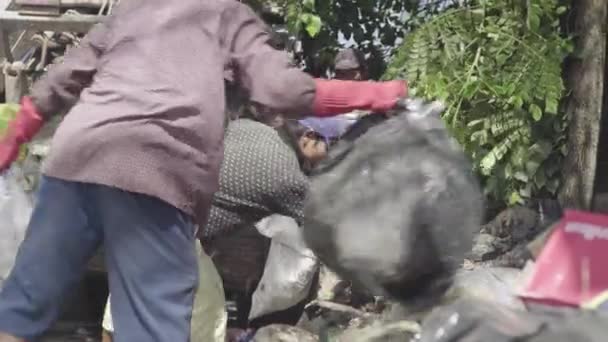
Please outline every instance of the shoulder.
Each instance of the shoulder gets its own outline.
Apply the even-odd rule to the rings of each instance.
[[[259,122],[248,119],[238,119],[230,122],[227,128],[224,142],[225,152],[225,159],[233,160],[239,164],[246,164],[255,165],[260,169],[255,171],[267,173],[276,178],[281,178],[296,171],[300,171],[299,162],[297,156],[291,147],[285,142],[274,128]]]
[[[254,23],[258,25],[263,25],[264,23],[261,19],[252,8],[248,5],[235,0],[217,0],[214,4],[209,6],[217,6],[216,10],[217,9],[220,14],[222,22],[228,25],[233,24],[240,25],[243,23]]]
[[[216,0],[214,5],[218,7],[219,11],[224,15],[236,14],[243,15],[254,16],[255,18],[255,13],[251,7],[239,1],[233,0]],[[206,2],[209,3],[211,2]]]
[[[225,139],[226,145],[239,141],[254,144],[257,146],[270,145],[281,145],[282,141],[275,129],[265,124],[249,119],[235,119],[237,120],[230,121],[226,130]]]

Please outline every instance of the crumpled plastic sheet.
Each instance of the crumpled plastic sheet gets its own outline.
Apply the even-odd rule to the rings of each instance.
[[[0,276],[0,280],[5,280],[11,270],[19,247],[24,238],[27,227],[33,207],[33,201],[23,188],[21,179],[22,175],[21,168],[14,166],[6,172],[0,175]]]
[[[459,342],[463,341],[478,342],[511,342],[524,341],[529,337],[537,335],[544,326],[544,320],[534,315],[521,311],[516,311],[489,301],[465,299],[460,300],[449,306],[435,309],[423,322],[420,342]]]
[[[463,298],[451,305],[437,308],[423,321],[419,342],[545,342],[601,342],[606,341],[608,316],[597,312],[571,311],[538,313],[512,309],[498,303],[491,301]]]
[[[509,268],[498,268],[480,267],[473,270],[461,270],[457,272],[454,278],[454,284],[448,293],[448,297],[459,297],[461,296],[475,298],[492,302],[511,309],[525,310],[526,308],[523,302],[518,296],[518,291],[522,288],[526,278],[526,274],[519,269]]]
[[[264,315],[284,310],[296,305],[306,298],[309,294],[315,274],[319,266],[318,260],[311,250],[306,247],[302,237],[300,228],[292,218],[278,215],[273,215],[258,223],[256,227],[261,234],[271,238],[271,244],[262,277],[252,297],[252,304],[249,316],[250,321]]]

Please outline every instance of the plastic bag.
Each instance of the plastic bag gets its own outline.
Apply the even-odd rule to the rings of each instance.
[[[547,318],[521,311],[512,310],[492,302],[478,300],[462,299],[449,306],[437,308],[423,321],[420,342],[510,342],[527,341],[527,338],[537,335],[544,327]]]
[[[14,166],[6,172],[0,175],[0,275],[0,279],[3,280],[7,277],[11,270],[19,247],[24,238],[26,230],[33,208],[33,204],[30,197],[23,188],[20,180],[21,169],[16,166]]]
[[[287,309],[297,304],[306,298],[309,294],[314,276],[318,268],[318,261],[312,251],[305,246],[299,226],[293,219],[283,216],[273,215],[257,224],[258,232],[272,239],[263,275],[252,297],[252,304],[249,316],[250,320],[275,312]]]
[[[534,272],[521,296],[528,304],[538,304],[554,306],[585,307],[595,308],[594,303],[603,296],[604,292],[608,290],[608,274],[605,269],[605,261],[608,256],[608,216],[579,211],[567,210],[563,218],[552,232],[537,260]]]
[[[197,250],[199,254],[199,286],[195,298],[192,316],[191,331],[191,342],[224,342],[225,340],[228,319],[228,315],[226,309],[225,295],[221,278],[212,260],[202,249],[197,242]]]
[[[197,242],[196,246],[199,257],[198,265],[199,269],[199,285],[195,295],[191,323],[191,334],[190,341],[195,342],[224,342],[226,338],[227,321],[228,319],[225,307],[225,296],[221,279],[213,262]],[[105,305],[102,325],[105,330],[114,334],[114,326],[111,311],[111,294]]]
[[[404,104],[406,109],[386,120],[379,120],[380,116],[372,115],[367,119],[370,125],[356,124],[330,152],[328,157],[315,171],[306,203],[303,230],[306,242],[322,262],[342,277],[351,281],[361,288],[367,288],[374,295],[389,296],[399,300],[417,302],[439,297],[449,286],[453,272],[463,261],[465,255],[471,250],[473,237],[481,225],[483,203],[478,181],[473,175],[471,163],[449,134],[440,117],[443,107],[437,103],[425,104],[420,101],[410,100]]]
[[[419,341],[424,342],[566,342],[601,342],[606,341],[606,326],[608,319],[605,315],[586,312],[556,313],[535,313],[510,309],[493,302],[464,299],[449,306],[438,308],[425,318],[422,325],[422,331]]]
[[[454,283],[447,295],[448,299],[461,297],[470,298],[477,298],[481,300],[485,300],[511,309],[521,310],[525,310],[525,306],[518,296],[518,292],[522,286],[525,279],[525,274],[521,270],[512,268],[487,268],[483,267],[472,270],[462,270],[457,273],[454,278]]]

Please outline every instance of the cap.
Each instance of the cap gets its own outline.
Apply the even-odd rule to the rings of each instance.
[[[360,61],[356,51],[350,48],[339,51],[335,58],[334,62],[336,70],[348,70],[357,69],[361,67]]]
[[[339,138],[354,122],[354,121],[345,117],[339,117],[321,118],[311,117],[303,120],[299,120],[299,123],[324,137],[324,138],[328,144],[331,139]]]

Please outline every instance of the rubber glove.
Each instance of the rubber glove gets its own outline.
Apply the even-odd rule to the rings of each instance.
[[[347,113],[356,110],[369,110],[373,112],[385,112],[393,108],[399,99],[407,96],[408,85],[406,81],[369,82],[315,79],[316,86],[316,90],[313,110],[316,116],[332,116],[338,114]]]
[[[8,125],[7,130],[0,139],[0,173],[9,168],[12,163],[18,158],[19,152],[21,145],[30,141],[41,128],[44,122],[42,117],[29,97],[24,97],[21,102],[21,107],[16,117]]]

